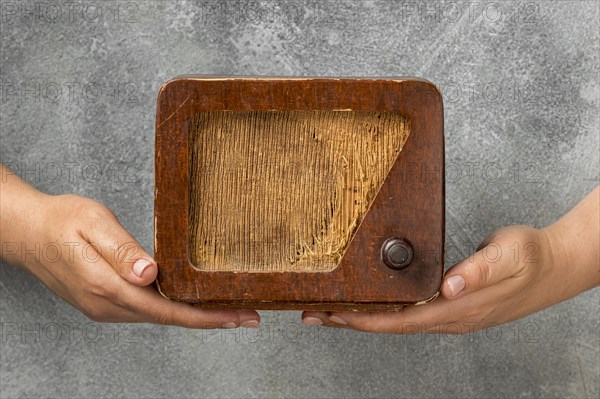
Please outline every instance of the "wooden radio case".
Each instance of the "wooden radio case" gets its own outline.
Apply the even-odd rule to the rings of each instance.
[[[178,76],[164,84],[157,97],[155,172],[155,256],[159,269],[157,287],[164,297],[205,307],[268,309],[337,310],[378,311],[400,309],[403,305],[427,302],[437,296],[442,281],[444,252],[444,143],[442,98],[437,88],[428,81],[412,78],[307,78]]]

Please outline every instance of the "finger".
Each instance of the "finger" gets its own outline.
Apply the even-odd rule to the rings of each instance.
[[[321,312],[307,311],[302,314],[302,322],[305,324],[322,324],[329,327],[348,328],[366,332],[409,334],[427,330],[433,328],[434,324],[443,323],[449,316],[443,304],[439,304],[437,299],[436,302],[417,307],[422,311],[418,313],[410,312],[410,306],[398,312]],[[317,322],[313,319],[319,319],[320,323]]]
[[[327,326],[350,328],[365,332],[411,334],[422,332],[447,332],[453,334],[467,333],[482,328],[478,323],[465,318],[465,314],[476,314],[477,309],[485,304],[485,299],[472,295],[457,301],[450,301],[443,298],[439,298],[429,304],[418,306],[408,306],[397,312],[337,312],[333,313],[313,312],[304,312],[302,316],[303,320],[314,318],[320,319],[322,323]]]
[[[129,309],[114,302],[105,296],[98,295],[91,290],[84,290],[84,297],[93,298],[97,298],[92,301],[82,301],[80,295],[78,300],[72,294],[72,288],[68,283],[69,279],[58,278],[49,273],[44,268],[44,273],[38,276],[42,282],[56,294],[91,319],[98,322],[108,322],[112,323],[129,322],[135,322],[140,321],[139,316]],[[78,253],[77,260],[78,264],[86,266],[87,281],[92,281],[99,282],[106,290],[106,292],[114,292],[118,290],[111,291],[108,287],[112,284],[120,285],[128,283],[119,277],[105,260],[101,258],[99,254],[91,248],[87,253],[92,259],[87,259],[80,257]],[[86,279],[74,272],[71,276],[81,283]],[[96,258],[98,261],[91,261]]]
[[[327,312],[305,311],[302,314],[302,323],[305,325],[324,325],[327,320],[328,320],[329,316]]]
[[[83,238],[91,244],[95,245],[102,256],[120,276],[130,283],[139,286],[145,286],[151,284],[156,278],[158,269],[155,261],[127,231],[120,223],[114,215],[107,211],[106,213],[99,216],[85,226],[80,232]]]
[[[205,309],[186,303],[172,301],[163,297],[152,287],[140,287],[130,286],[130,290],[124,294],[123,300],[128,304],[130,308],[140,315],[144,321],[159,324],[175,325],[190,328],[229,328],[242,327],[255,328],[259,326],[260,318],[257,312],[250,310]]]
[[[455,299],[498,283],[510,277],[516,273],[516,263],[509,260],[509,254],[502,254],[502,249],[499,244],[492,242],[474,254],[460,262],[448,270],[444,277],[441,292],[442,296],[448,299]]]
[[[102,323],[139,323],[144,321],[138,314],[122,306],[104,300],[98,303],[93,309],[81,309],[77,303],[72,305],[79,310],[89,318],[94,321]]]
[[[349,328],[346,324],[342,322],[329,312],[305,311],[302,315],[302,323],[305,325],[323,325],[328,327],[345,328]]]
[[[375,332],[384,333],[388,332],[399,333],[405,332],[401,328],[401,320],[397,313],[387,312],[327,312],[305,311],[302,315],[302,322],[306,325],[322,325],[327,327],[342,328],[349,328],[367,332]]]
[[[186,303],[175,302],[163,297],[153,286],[140,287],[131,284],[127,281],[119,277],[105,259],[99,256],[94,258],[94,248],[89,248],[88,257],[97,259],[93,261],[81,259],[82,264],[87,264],[86,273],[87,278],[101,286],[101,289],[96,288],[98,299],[97,305],[87,307],[86,313],[100,320],[111,320],[114,316],[103,311],[107,308],[102,301],[108,302],[129,312],[125,321],[134,322],[145,322],[194,328],[233,328],[238,326],[253,328],[258,327],[260,320],[258,313],[250,310],[205,310]]]

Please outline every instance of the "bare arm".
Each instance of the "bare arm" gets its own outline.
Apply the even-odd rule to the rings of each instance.
[[[573,297],[580,293],[600,285],[600,187],[596,187],[574,208],[554,224],[542,229],[537,229],[527,226],[510,226],[499,230],[484,240],[477,252],[449,269],[444,278],[440,298],[429,304],[418,306],[410,306],[398,313],[304,312],[303,321],[307,324],[323,324],[335,327],[349,327],[364,331],[395,333],[435,332],[456,333],[466,333],[517,319]]]
[[[36,190],[0,164],[0,231],[1,257],[10,263],[17,264],[31,272],[53,291],[94,320],[106,322],[150,322],[195,328],[234,327],[241,326],[258,327],[259,317],[256,312],[243,310],[203,310],[188,304],[173,302],[161,296],[151,285],[156,277],[158,269],[155,261],[122,226],[110,210],[97,202],[87,198],[73,195],[50,196]]]

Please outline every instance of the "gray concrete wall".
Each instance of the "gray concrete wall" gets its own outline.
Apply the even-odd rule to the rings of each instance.
[[[430,3],[382,1],[354,2],[281,1],[219,5],[215,2],[152,1],[51,3],[2,0],[0,73],[2,84],[0,162],[21,165],[21,174],[36,187],[50,193],[79,193],[105,203],[149,252],[153,246],[153,157],[155,97],[162,82],[177,74],[370,76],[413,75],[433,80],[444,93],[447,170],[447,222],[448,264],[458,261],[492,230],[515,222],[544,227],[572,207],[599,182],[599,5],[593,1],[470,2]],[[0,269],[0,306],[2,326],[0,389],[2,397],[73,397],[82,395],[116,397],[170,396],[177,397],[599,397],[599,289],[512,324],[467,336],[390,336],[299,326],[299,312],[261,312],[263,327],[258,331],[206,332],[148,325],[104,325],[92,323],[26,273],[3,264]],[[57,164],[63,173],[58,179],[52,169]]]

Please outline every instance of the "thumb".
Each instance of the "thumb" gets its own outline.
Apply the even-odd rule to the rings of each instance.
[[[477,252],[450,268],[445,275],[441,292],[444,297],[448,299],[455,299],[493,285],[515,274],[513,269],[514,262],[505,261],[506,255],[502,257],[502,248],[497,242],[491,242]]]
[[[84,239],[96,246],[102,256],[112,267],[119,275],[130,283],[139,286],[146,286],[152,283],[156,278],[158,271],[157,265],[155,261],[129,233],[121,224],[111,211],[105,208],[95,219],[93,224],[87,224],[85,228],[80,231]]]

